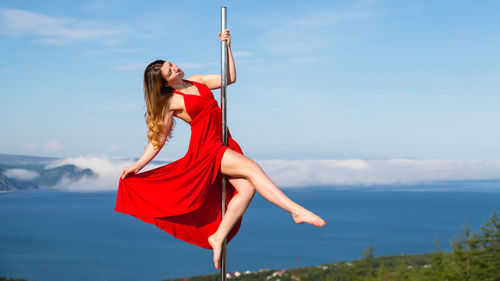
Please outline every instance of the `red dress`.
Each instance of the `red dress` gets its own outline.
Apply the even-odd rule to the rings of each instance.
[[[177,238],[207,249],[212,249],[207,240],[209,236],[216,232],[221,220],[222,177],[220,171],[220,166],[223,154],[228,147],[238,152],[242,153],[241,149],[228,133],[228,146],[222,144],[221,111],[210,89],[203,84],[192,81],[184,80],[196,86],[201,96],[190,95],[175,91],[183,96],[187,112],[191,119],[191,136],[188,150],[185,156],[173,162],[157,168],[134,175],[130,175],[119,181],[115,211],[131,215],[145,222],[153,224]],[[237,192],[233,186],[228,181],[226,185],[226,208],[229,201]],[[241,218],[227,237],[228,242],[235,236],[241,224]]]

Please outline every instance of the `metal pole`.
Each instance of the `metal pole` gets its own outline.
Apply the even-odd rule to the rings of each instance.
[[[227,146],[227,115],[226,98],[227,76],[227,42],[222,40],[221,45],[221,98],[222,120],[222,136],[223,144]],[[227,241],[228,240],[224,239],[222,250],[221,260],[220,277],[221,281],[226,281],[227,263]],[[226,188],[226,176],[222,174],[222,210],[221,217],[223,218],[225,214]],[[221,7],[221,30],[222,34],[225,31],[227,22],[226,17],[226,7]]]

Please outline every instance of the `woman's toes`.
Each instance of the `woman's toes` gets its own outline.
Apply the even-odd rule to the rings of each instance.
[[[213,250],[213,255],[214,267],[217,269],[221,268],[220,267],[220,259],[222,247],[221,243],[218,243],[214,233],[213,235],[209,236],[208,241],[211,246]]]
[[[292,214],[292,216],[296,224],[308,223],[315,226],[320,227],[326,225],[326,222],[320,217],[309,211],[305,209],[300,212],[301,213],[296,214]]]

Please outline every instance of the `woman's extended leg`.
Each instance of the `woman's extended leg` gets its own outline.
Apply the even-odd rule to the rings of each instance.
[[[230,178],[229,181],[235,188],[239,192],[231,198],[224,216],[216,232],[209,237],[208,240],[213,249],[214,253],[213,259],[215,268],[219,269],[219,264],[223,242],[226,237],[240,218],[247,208],[255,193],[255,189],[250,182],[242,178]]]
[[[284,194],[269,178],[255,161],[241,154],[230,149],[227,149],[223,156],[221,164],[221,172],[226,175],[234,177],[241,177],[246,179],[252,183],[256,190],[260,194],[266,199],[290,213],[297,224],[308,223],[320,227],[326,224],[326,222],[318,216],[293,201]]]
[[[209,241],[214,251],[214,265],[218,270],[222,246],[222,242],[237,221],[241,216],[248,206],[254,193],[254,188],[266,199],[290,213],[296,223],[308,223],[319,227],[323,226],[327,223],[318,216],[304,208],[286,196],[267,176],[256,162],[245,156],[230,149],[227,149],[222,159],[221,166],[221,172],[227,176],[236,177],[240,179],[231,179],[233,184],[238,191],[243,190],[248,191],[252,196],[247,197],[236,198],[239,194],[232,198],[228,206],[228,209],[217,231],[209,237]],[[235,201],[232,207],[233,200]]]

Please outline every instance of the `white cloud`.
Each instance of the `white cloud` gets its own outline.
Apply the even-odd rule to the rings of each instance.
[[[49,140],[45,145],[45,149],[49,151],[58,151],[62,150],[63,147],[58,140]]]
[[[9,169],[5,171],[3,173],[6,177],[19,180],[26,181],[32,180],[38,176],[39,175],[37,172],[29,170],[17,168],[13,169]]]
[[[316,186],[338,186],[349,187],[379,185],[391,186],[395,188],[404,190],[406,185],[415,185],[446,181],[500,179],[500,160],[483,160],[473,161],[451,160],[423,160],[401,159],[375,160],[350,159],[348,160],[269,160],[257,161],[274,182],[281,188]],[[99,191],[113,191],[117,189],[120,175],[123,168],[136,162],[130,159],[115,159],[104,156],[82,156],[54,161],[46,167],[51,168],[68,164],[72,164],[82,169],[90,168],[97,174],[96,178],[85,177],[78,181],[72,181],[66,178],[57,184],[54,188],[70,191],[86,192]],[[140,172],[150,170],[161,165],[150,164]]]
[[[112,40],[108,37],[131,32],[130,28],[126,27],[114,27],[107,24],[95,22],[78,20],[70,18],[64,18],[52,17],[37,13],[18,9],[0,9],[0,33],[13,36],[28,35],[35,35],[40,37],[35,42],[46,44],[57,45],[67,44],[76,41],[85,41],[103,39]]]
[[[420,160],[400,159],[378,160],[362,160],[352,159],[350,160],[271,160],[259,161],[263,168],[279,185],[287,187],[301,187],[315,185],[380,185],[411,184],[427,183],[443,181],[464,180],[477,180],[500,179],[500,160],[480,161],[446,160]]]
[[[368,162],[364,160],[350,159],[351,160],[346,160],[331,162],[333,161],[328,161],[324,164],[329,164],[336,168],[342,168],[352,170],[365,170],[371,167],[369,163]]]
[[[64,178],[55,186],[50,188],[68,191],[83,192],[108,191],[117,189],[119,181],[119,178],[124,167],[131,165],[136,162],[134,161],[126,159],[114,159],[103,156],[78,156],[80,157],[67,158],[54,161],[46,165],[45,169],[54,168],[60,166],[72,164],[82,169],[90,168],[98,177],[84,177],[77,181],[74,181],[68,178]],[[158,167],[158,165],[149,164],[141,171],[144,171]]]

